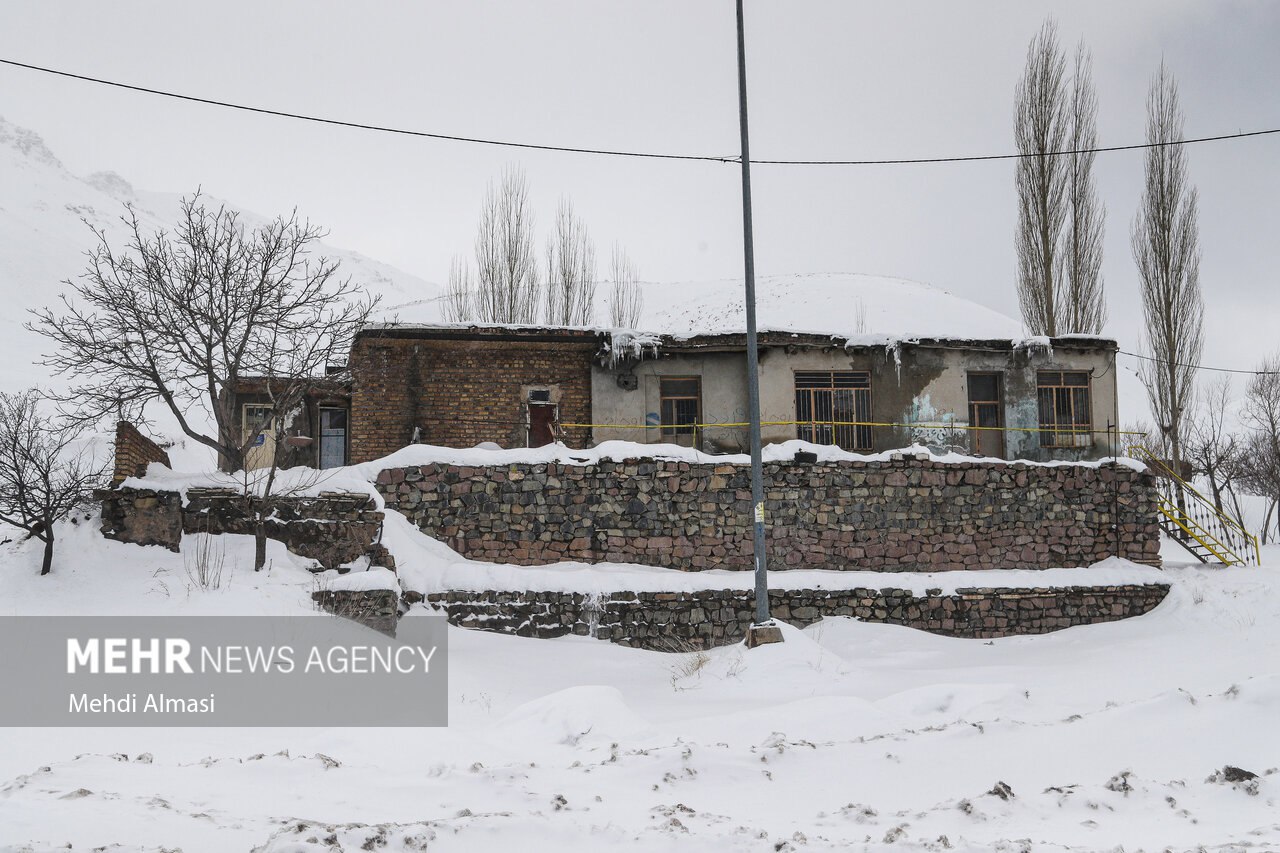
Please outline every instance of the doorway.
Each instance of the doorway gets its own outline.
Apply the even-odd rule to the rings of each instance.
[[[557,420],[558,408],[555,404],[547,402],[536,402],[531,400],[527,405],[528,417],[528,447],[539,447],[552,443],[555,439],[555,433],[554,426]]]
[[[319,411],[320,430],[319,441],[318,467],[322,469],[341,467],[346,465],[346,449],[348,413],[344,408],[322,408]]]
[[[969,426],[979,428],[970,431],[970,448],[973,455],[1005,459],[1005,441],[1003,427],[1003,383],[1001,374],[992,372],[969,372],[968,377]]]

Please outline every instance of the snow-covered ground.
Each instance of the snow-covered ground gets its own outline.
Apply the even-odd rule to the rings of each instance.
[[[1280,546],[1266,549],[1263,569],[1205,569],[1172,546],[1164,571],[1112,564],[1035,573],[1039,584],[1170,581],[1168,600],[1146,617],[1038,636],[986,641],[943,638],[904,628],[830,618],[803,631],[788,627],[784,645],[674,655],[629,649],[587,638],[535,640],[450,629],[450,726],[446,729],[7,729],[0,733],[0,853],[214,851],[313,853],[328,851],[670,850],[1249,851],[1280,850]],[[313,612],[309,594],[320,586],[386,584],[388,572],[317,578],[302,559],[269,542],[269,571],[251,571],[252,542],[241,536],[212,537],[205,542],[224,567],[215,589],[195,581],[195,536],[183,554],[104,541],[88,517],[60,530],[54,573],[40,578],[37,542],[0,542],[0,614],[293,614]],[[118,241],[120,204],[132,201],[149,227],[172,222],[178,196],[141,192],[115,173],[72,176],[35,134],[0,121],[0,293],[8,308],[0,391],[49,380],[36,366],[42,340],[21,328],[24,309],[51,304],[93,241],[85,219]],[[1019,322],[922,283],[850,274],[763,276],[759,283],[761,327],[880,338],[919,335],[1020,338]],[[394,516],[384,539],[398,557],[402,581],[414,587],[679,588],[709,584],[746,586],[747,576],[671,574],[660,567],[566,565],[533,569],[468,562]],[[741,330],[740,281],[646,284],[645,329],[676,334]],[[438,322],[437,288],[372,260],[338,251],[346,271],[384,296],[381,320]],[[913,587],[1026,583],[1028,573],[974,573],[949,578],[912,576]],[[367,489],[371,472],[354,468],[333,474],[321,487]],[[860,576],[805,572],[789,578],[808,586],[864,582]],[[206,468],[209,460],[180,446],[170,452],[179,467]],[[174,488],[210,479],[174,475]],[[415,447],[400,462],[432,461]],[[1121,388],[1125,401],[1141,400],[1136,386]],[[1227,766],[1258,774],[1241,780]]]
[[[588,638],[537,640],[450,629],[450,726],[446,729],[9,729],[0,752],[0,851],[262,851],[298,853],[339,850],[889,850],[1124,851],[1280,849],[1280,549],[1269,549],[1262,569],[1210,569],[1179,563],[1176,549],[1166,552],[1171,595],[1147,617],[1038,636],[985,641],[943,638],[904,628],[830,618],[803,631],[788,628],[784,645],[675,655],[628,649]],[[295,613],[308,611],[316,578],[273,542],[270,572],[250,572],[251,543],[240,537],[215,537],[227,563],[221,588],[202,591],[186,574],[188,556],[100,540],[93,520],[67,528],[55,574],[39,579],[37,549],[13,542],[0,551],[0,613]],[[1213,781],[1227,765],[1259,774],[1247,782]]]

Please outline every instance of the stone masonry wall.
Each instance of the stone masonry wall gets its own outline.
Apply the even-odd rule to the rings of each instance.
[[[148,465],[155,462],[171,467],[170,459],[167,454],[160,446],[140,432],[132,423],[120,420],[117,424],[114,446],[114,468],[111,484],[115,486],[127,478],[144,476]]]
[[[743,590],[705,590],[679,593],[612,593],[596,598],[577,593],[540,592],[451,591],[426,595],[427,604],[445,610],[450,623],[464,627],[531,637],[592,636],[624,645],[666,651],[681,651],[740,642],[754,618],[754,593]],[[772,616],[801,628],[828,616],[848,616],[871,622],[903,625],[947,636],[985,638],[1045,633],[1073,626],[1113,621],[1147,613],[1163,600],[1170,587],[1155,584],[1093,587],[1003,589],[961,588],[951,595],[931,594],[921,597],[902,589],[770,590]]]
[[[102,502],[102,532],[107,538],[139,544],[158,544],[178,552],[183,534],[254,534],[256,505],[247,501],[233,489],[189,488],[185,506],[177,492],[127,488],[101,491],[95,494]],[[317,497],[283,497],[274,499],[273,511],[266,523],[267,537],[281,542],[294,553],[317,560],[324,568],[334,568],[367,555],[373,564],[395,568],[390,553],[379,543],[383,514],[367,494],[324,493]]]
[[[361,336],[352,347],[350,366],[353,377],[350,448],[353,464],[384,456],[410,444],[416,426],[423,443],[464,448],[488,440],[506,447],[526,446],[525,388],[555,386],[560,422],[589,423],[591,419],[591,365],[596,346],[595,340],[569,343],[491,340],[446,340]],[[589,437],[587,429],[568,429],[562,438],[571,446],[583,446]]]
[[[816,464],[768,463],[765,468],[770,568],[935,571],[971,569],[1028,569],[1088,565],[1115,553],[1137,562],[1159,564],[1154,476],[1125,466],[1043,466],[1018,463],[943,463],[908,456],[896,460]],[[431,465],[382,471],[376,484],[388,507],[402,512],[424,531],[472,559],[530,565],[568,560],[638,562],[683,569],[751,569],[752,518],[749,467],[652,460],[632,460],[588,465],[547,464],[482,467]]]
[[[399,617],[399,604],[397,592],[390,590],[318,590],[312,593],[312,600],[321,608],[336,615],[353,620],[382,633],[394,636]]]

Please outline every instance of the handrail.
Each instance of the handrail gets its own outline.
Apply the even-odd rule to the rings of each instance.
[[[1158,508],[1165,517],[1180,528],[1225,565],[1230,565],[1235,563],[1246,564],[1246,561],[1237,554],[1225,543],[1215,537],[1191,517],[1178,511],[1176,506],[1162,499]],[[1199,535],[1189,527],[1188,523],[1201,531],[1203,536]],[[1225,555],[1215,548],[1215,544],[1225,551]]]
[[[1241,538],[1245,546],[1252,545],[1254,564],[1259,566],[1261,562],[1260,542],[1257,537],[1249,532],[1239,521],[1219,511],[1215,504],[1145,447],[1140,445],[1132,445],[1128,452],[1135,453],[1147,464],[1157,469],[1187,492],[1220,524],[1225,528],[1224,532]],[[1175,505],[1178,514],[1192,523],[1206,535],[1218,542],[1225,549],[1242,565],[1248,565],[1249,558],[1239,556],[1228,544],[1223,542],[1191,517],[1186,511]],[[1171,518],[1180,527],[1217,556],[1221,557],[1197,535],[1175,519]],[[1169,513],[1162,508],[1162,512],[1169,518]]]

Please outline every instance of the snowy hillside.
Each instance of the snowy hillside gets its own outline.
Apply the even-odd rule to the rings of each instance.
[[[0,316],[0,390],[11,391],[36,383],[49,382],[47,371],[32,364],[47,347],[44,339],[24,329],[28,309],[53,304],[64,289],[62,282],[80,275],[84,267],[84,253],[96,242],[86,222],[104,230],[116,246],[124,241],[123,229],[119,219],[125,202],[134,204],[147,228],[173,227],[182,193],[148,193],[134,188],[125,178],[110,172],[81,177],[70,173],[36,133],[0,119],[0,299],[6,308]],[[356,253],[325,245],[322,251],[341,261],[342,271],[390,304],[436,296],[436,286],[389,266]],[[244,221],[251,226],[285,211],[244,212]]]

